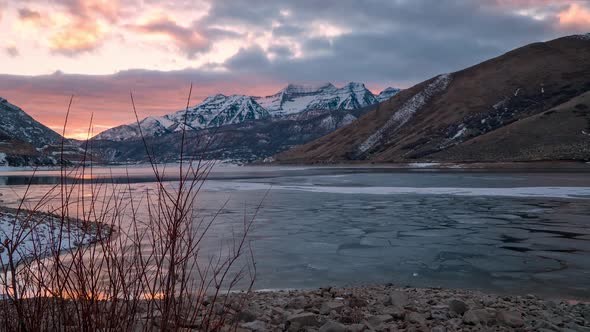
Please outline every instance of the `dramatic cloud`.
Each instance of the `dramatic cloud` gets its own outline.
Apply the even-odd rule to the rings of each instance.
[[[54,2],[61,4],[67,9],[72,16],[84,19],[89,19],[93,20],[98,17],[102,17],[112,22],[116,22],[121,14],[121,1],[117,0],[54,0]],[[135,5],[134,1],[127,1],[134,5]]]
[[[590,32],[590,2],[574,0],[324,0],[115,0],[34,0],[7,2],[0,1],[0,30],[3,34],[5,52],[0,52],[3,73],[12,75],[0,77],[0,90],[3,95],[23,104],[33,115],[50,116],[44,100],[53,100],[57,111],[64,97],[73,92],[77,97],[80,120],[89,118],[89,112],[94,112],[99,125],[108,126],[132,121],[132,116],[124,111],[128,106],[128,91],[133,90],[143,97],[146,114],[164,114],[176,109],[174,100],[181,100],[190,81],[198,85],[199,98],[216,93],[271,94],[290,82],[331,81],[338,84],[354,81],[363,81],[376,92],[388,86],[407,87],[441,73],[459,70],[528,43],[548,40],[570,34]],[[85,75],[46,75],[57,70]]]
[[[152,21],[143,25],[139,25],[134,27],[137,31],[148,34],[162,35],[166,36],[170,39],[190,58],[194,57],[196,53],[204,51],[210,46],[208,39],[202,34],[197,31],[196,28],[189,28],[178,25],[173,21],[167,18],[161,18],[154,21]]]
[[[71,56],[96,49],[100,44],[105,33],[99,25],[93,22],[89,22],[80,20],[73,24],[67,26],[52,36],[50,40],[50,47],[53,52]]]
[[[569,5],[568,10],[565,10],[559,13],[559,20],[561,25],[565,27],[571,27],[578,30],[583,31],[590,31],[590,9],[583,6],[583,5],[576,3]]]

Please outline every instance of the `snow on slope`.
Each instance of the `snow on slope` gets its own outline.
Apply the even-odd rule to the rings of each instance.
[[[240,95],[226,96],[218,93],[217,95],[208,97],[200,104],[186,112],[183,110],[164,117],[175,124],[180,124],[184,123],[186,114],[186,125],[194,129],[198,129],[222,126],[222,125],[235,124],[248,120],[252,120],[265,118],[269,116],[268,112],[251,97]],[[176,126],[174,130],[181,130],[181,126]]]
[[[298,85],[290,84],[276,94],[265,97],[255,97],[259,104],[266,108],[272,116],[280,116],[293,114],[311,110],[351,110],[367,106],[378,102],[374,95],[361,83],[351,82],[341,88],[337,88],[330,83],[318,85]]]
[[[386,132],[390,135],[401,127],[410,120],[414,113],[424,106],[433,96],[445,90],[449,85],[451,81],[451,74],[444,74],[439,76],[423,90],[416,94],[405,103],[391,116],[385,124],[365,140],[358,148],[357,155],[361,155],[372,149],[374,147],[383,139]]]

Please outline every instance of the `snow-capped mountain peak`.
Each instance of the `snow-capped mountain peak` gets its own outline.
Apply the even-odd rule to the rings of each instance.
[[[379,93],[376,97],[379,102],[382,102],[389,99],[400,92],[402,90],[401,89],[390,87],[388,87]]]
[[[377,102],[375,96],[361,83],[350,82],[341,88],[336,87],[330,83],[326,83],[315,85],[308,85],[290,84],[276,94],[265,97],[255,97],[259,104],[266,108],[272,116],[278,116],[288,115],[310,110],[350,110],[370,105]]]
[[[351,82],[339,88],[328,82],[317,84],[289,84],[275,94],[264,97],[256,97],[241,95],[229,95],[218,94],[207,97],[200,103],[186,110],[181,110],[174,113],[158,117],[149,117],[139,122],[144,136],[158,136],[181,130],[185,121],[188,129],[195,130],[232,124],[236,124],[249,120],[255,120],[270,117],[281,117],[308,111],[320,111],[351,110],[361,108],[378,103],[379,99],[368,90],[363,83]],[[139,137],[139,131],[136,123],[112,128],[96,136],[97,139],[122,140]]]
[[[231,124],[236,124],[248,120],[261,119],[269,116],[268,112],[255,101],[252,97],[248,96],[238,95],[226,96],[222,94],[219,94],[207,97],[204,101],[186,110],[181,110],[174,113],[162,116],[156,116],[148,117],[140,121],[141,133],[145,136],[159,136],[177,131],[181,131],[185,122],[189,130],[195,130]],[[122,140],[139,137],[139,132],[137,124],[129,124],[110,129],[96,136],[97,139],[114,140]]]

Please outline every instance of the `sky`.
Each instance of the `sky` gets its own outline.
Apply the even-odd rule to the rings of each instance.
[[[166,114],[185,108],[190,84],[194,84],[191,104],[196,104],[211,94],[271,95],[290,83],[314,83],[330,81],[339,86],[351,81],[362,82],[375,93],[389,86],[405,88],[441,73],[456,71],[532,42],[544,41],[567,35],[590,32],[590,0],[249,0],[0,0],[0,96],[6,98],[46,125],[61,132],[70,96],[74,96],[67,132],[68,137],[83,138],[87,136],[91,115],[93,135],[113,126],[135,121],[129,97],[132,91],[140,117]]]

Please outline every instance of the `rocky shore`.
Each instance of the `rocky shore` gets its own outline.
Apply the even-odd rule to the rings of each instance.
[[[331,332],[364,331],[430,331],[434,332],[459,331],[590,331],[590,304],[576,301],[554,301],[540,299],[533,295],[521,296],[498,296],[465,290],[455,290],[435,288],[398,288],[392,285],[349,288],[324,288],[317,290],[292,291],[255,292],[248,295],[247,306],[237,313],[238,331],[312,331]],[[230,305],[236,301],[225,301]]]

